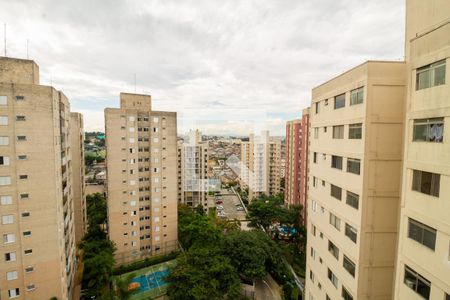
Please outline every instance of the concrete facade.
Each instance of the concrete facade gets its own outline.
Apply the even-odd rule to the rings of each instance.
[[[392,299],[394,272],[401,171],[405,91],[405,63],[399,62],[368,61],[313,89],[310,119],[309,182],[307,213],[308,217],[306,299]]]
[[[72,298],[74,275],[76,268],[74,198],[77,187],[73,185],[73,172],[79,172],[72,168],[72,156],[81,151],[76,145],[71,145],[70,128],[71,118],[69,101],[63,93],[49,86],[39,85],[39,68],[34,61],[8,58],[0,58],[0,163],[0,212],[1,218],[0,233],[2,237],[0,250],[1,254],[0,267],[0,299],[33,299],[39,300],[54,297],[61,299]]]
[[[450,131],[448,126],[450,122],[450,87],[448,75],[450,71],[450,3],[446,0],[432,0],[428,1],[408,0],[406,4],[406,40],[405,49],[407,68],[407,97],[404,146],[404,157],[398,243],[398,255],[396,267],[395,299],[431,299],[450,300]]]
[[[75,241],[79,243],[87,230],[87,217],[86,204],[85,181],[84,147],[84,133],[83,116],[79,113],[72,113],[70,115],[70,145],[72,152],[72,160],[73,180],[72,184],[74,188],[73,191],[74,208],[75,228]]]
[[[303,219],[306,223],[306,210],[307,188],[308,160],[309,138],[309,108],[303,110],[301,119],[286,122],[286,161],[285,192],[285,203],[287,206],[294,205],[299,205],[303,206]]]
[[[281,154],[281,142],[270,137],[269,131],[262,131],[261,136],[255,136],[254,134],[250,134],[248,142],[241,142],[241,154],[240,185],[249,188],[249,201],[257,197],[262,194],[275,195],[280,192],[280,182],[281,178],[280,174]]]
[[[208,211],[207,190],[208,186],[207,185],[208,161],[209,157],[208,150],[208,142],[203,142],[201,132],[197,130],[190,130],[188,134],[188,141],[178,143],[178,201],[192,207],[196,207],[201,204],[205,211]]]
[[[142,259],[146,257],[170,252],[177,249],[177,134],[176,130],[177,120],[175,112],[154,111],[151,107],[151,97],[147,95],[120,93],[120,108],[105,108],[105,125],[107,158],[107,191],[109,234],[110,239],[116,243],[117,250],[115,257],[118,265]]]

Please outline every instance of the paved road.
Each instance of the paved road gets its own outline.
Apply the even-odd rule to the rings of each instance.
[[[258,300],[280,300],[282,299],[281,294],[281,289],[279,286],[272,277],[268,274],[262,279],[256,281],[255,284],[255,299]]]

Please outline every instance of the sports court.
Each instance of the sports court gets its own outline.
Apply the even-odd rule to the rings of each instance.
[[[120,277],[125,277],[132,273],[136,275],[132,280],[131,283],[135,283],[139,284],[139,288],[131,294],[130,300],[152,299],[166,294],[168,285],[164,278],[169,275],[171,268],[175,267],[176,263],[176,260],[172,260],[170,261],[159,264],[135,271],[121,275]]]

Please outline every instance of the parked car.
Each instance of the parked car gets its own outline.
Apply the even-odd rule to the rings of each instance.
[[[235,208],[237,209],[235,210],[240,211],[244,211],[244,208],[241,206],[239,206]]]
[[[221,205],[217,205],[216,208],[218,210],[222,210],[225,208]]]
[[[217,205],[222,204],[223,204],[223,201],[221,200],[217,200],[216,203]]]

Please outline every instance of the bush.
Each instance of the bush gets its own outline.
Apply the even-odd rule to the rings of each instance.
[[[112,274],[115,275],[120,275],[144,268],[150,266],[164,262],[174,259],[178,256],[178,252],[172,252],[168,254],[155,257],[147,258],[143,260],[134,262],[128,265],[123,265],[118,267],[114,269],[113,270]]]

